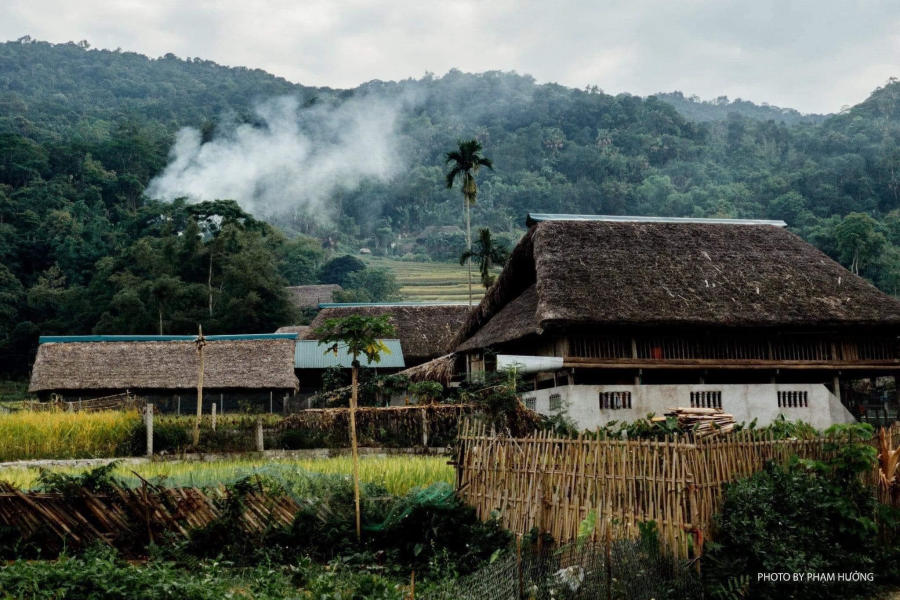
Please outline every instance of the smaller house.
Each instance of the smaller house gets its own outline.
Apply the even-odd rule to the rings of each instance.
[[[295,358],[294,365],[300,384],[300,394],[304,397],[308,397],[322,390],[323,384],[323,375],[327,369],[332,369],[336,367],[349,370],[352,366],[352,357],[347,351],[346,344],[338,344],[337,353],[328,350],[329,346],[316,340],[298,340],[295,346]],[[359,356],[360,367],[374,369],[377,374],[388,374],[397,372],[406,366],[400,341],[396,339],[385,339],[381,341],[388,350],[380,352],[380,362],[369,362],[365,356]]]
[[[317,284],[313,285],[290,286],[286,288],[289,298],[293,305],[300,309],[317,309],[321,303],[329,303],[334,301],[334,293],[343,289],[339,284]]]
[[[302,339],[316,339],[315,329],[322,326],[327,319],[340,318],[352,315],[373,316],[389,315],[389,321],[394,327],[407,366],[414,366],[450,352],[452,339],[462,327],[469,313],[470,307],[464,304],[450,303],[431,303],[397,302],[395,303],[324,303],[320,305],[320,311],[310,325],[310,330],[305,333]]]
[[[192,413],[196,410],[197,385],[200,363],[194,336],[41,336],[28,390],[44,400],[56,398],[68,401],[100,397],[130,391],[148,400],[164,411]],[[266,411],[280,409],[285,398],[295,394],[300,386],[294,371],[295,334],[207,335],[204,350],[204,402],[217,402],[220,411],[253,408]]]

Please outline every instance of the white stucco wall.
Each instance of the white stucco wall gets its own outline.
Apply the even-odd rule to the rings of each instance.
[[[537,412],[548,415],[559,411],[550,411],[550,394],[560,394],[562,407],[581,429],[591,429],[613,420],[631,421],[646,417],[648,413],[663,414],[672,407],[690,407],[690,393],[701,391],[721,391],[722,411],[734,415],[736,422],[749,422],[756,418],[759,425],[769,424],[782,414],[789,420],[802,420],[821,430],[833,424],[852,422],[853,417],[825,385],[819,384],[699,384],[689,385],[570,385],[522,393],[523,400],[533,398]],[[599,399],[600,392],[630,391],[632,395],[632,409],[601,409]],[[778,407],[777,391],[806,391],[808,395],[808,407]]]

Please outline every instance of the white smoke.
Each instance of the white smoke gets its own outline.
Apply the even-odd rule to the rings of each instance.
[[[328,198],[336,191],[355,188],[366,178],[389,179],[399,167],[394,126],[400,104],[368,97],[348,100],[338,105],[301,108],[296,97],[279,97],[261,103],[253,110],[259,123],[219,126],[210,142],[202,143],[200,132],[194,128],[184,128],[177,133],[167,168],[150,182],[146,192],[149,197],[170,200],[186,196],[192,201],[219,199],[234,199],[248,212],[261,217],[293,211],[303,212],[317,220],[329,220],[333,212],[327,204]]]

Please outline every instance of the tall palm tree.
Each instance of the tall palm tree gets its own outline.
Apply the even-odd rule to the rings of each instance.
[[[473,260],[479,267],[482,285],[487,289],[493,284],[495,278],[490,273],[490,269],[495,265],[501,265],[506,262],[509,254],[507,248],[502,245],[495,245],[489,229],[482,227],[479,231],[479,239],[476,243],[474,248],[464,251],[460,257],[460,265],[464,264],[467,260]]]
[[[452,188],[455,181],[459,178],[464,201],[464,209],[466,225],[466,251],[471,252],[470,207],[476,203],[478,189],[474,178],[481,166],[493,169],[492,161],[481,155],[482,145],[475,139],[458,142],[458,149],[447,153],[445,157],[447,164],[453,164],[452,168],[446,175],[446,184],[448,189]],[[468,273],[469,305],[472,305],[472,291],[471,262],[467,261]]]
[[[359,478],[359,461],[355,419],[358,401],[358,386],[359,356],[364,355],[370,363],[380,363],[381,353],[391,353],[382,340],[395,334],[394,328],[389,321],[390,315],[371,317],[355,315],[342,318],[326,319],[321,327],[314,331],[320,337],[319,344],[328,346],[324,353],[333,352],[338,355],[339,349],[345,350],[352,359],[352,390],[349,413],[353,476],[356,531],[358,542],[361,537],[361,524]]]

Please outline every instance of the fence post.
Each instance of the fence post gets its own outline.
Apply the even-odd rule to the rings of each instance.
[[[288,411],[288,405],[287,407],[288,402],[288,398],[286,394],[283,398],[283,414],[287,415]]]
[[[177,415],[180,415],[181,413],[181,402],[180,395],[176,395],[177,407]]]
[[[259,453],[264,451],[264,440],[262,420],[257,418],[256,425],[256,449]]]
[[[212,431],[216,431],[217,423],[217,411],[216,404],[217,403],[213,402],[211,408],[211,427]]]
[[[273,391],[270,390],[270,403],[269,401],[270,414],[274,413],[273,412]]]
[[[223,417],[225,413],[224,408],[224,394],[220,392],[220,404],[219,411]]]
[[[427,406],[423,406],[421,410],[422,430],[422,444],[424,448],[428,448],[428,443],[429,439],[428,432],[428,424],[429,426],[427,411]]]
[[[146,433],[146,454],[149,458],[153,456],[153,435],[154,405],[151,403],[147,403],[144,414]]]

